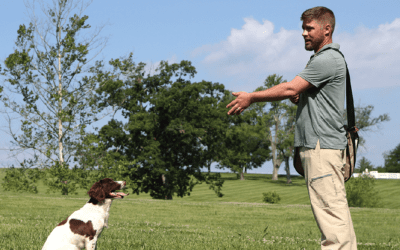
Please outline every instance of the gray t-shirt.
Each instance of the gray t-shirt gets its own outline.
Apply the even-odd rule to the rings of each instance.
[[[294,144],[295,147],[300,147],[315,148],[318,140],[320,141],[320,147],[327,149],[345,149],[347,142],[345,134],[343,114],[344,110],[344,106],[346,82],[346,68],[345,61],[340,53],[330,48],[340,49],[340,45],[336,43],[331,43],[326,45],[318,52],[312,55],[305,69],[297,75],[316,87],[310,88],[300,94],[296,118],[296,124]]]

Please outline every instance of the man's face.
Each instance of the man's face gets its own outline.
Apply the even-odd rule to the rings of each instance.
[[[314,19],[312,21],[307,23],[303,21],[302,29],[303,27],[303,32],[302,36],[304,37],[305,41],[305,49],[308,51],[312,51],[312,50],[316,51],[324,40],[324,36],[323,31]]]

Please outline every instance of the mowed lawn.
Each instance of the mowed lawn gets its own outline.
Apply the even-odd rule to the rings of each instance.
[[[190,196],[182,198],[175,197],[171,200],[153,200],[148,194],[130,195],[122,200],[114,201],[110,211],[109,228],[104,230],[98,242],[98,249],[319,249],[320,234],[312,214],[307,195],[307,191],[303,178],[293,177],[293,185],[286,185],[284,175],[276,182],[271,181],[271,175],[247,174],[244,181],[237,180],[235,174],[223,174],[225,181],[223,189],[224,197],[220,198],[205,184],[196,186]],[[45,194],[46,187],[39,181],[37,195],[7,191],[0,187],[0,249],[41,249],[47,237],[56,225],[82,206],[88,201],[87,190],[79,190],[78,195],[64,196],[55,193]],[[378,180],[376,189],[382,197],[382,208],[350,208],[357,237],[358,249],[400,249],[400,180]],[[275,191],[281,196],[281,202],[276,205],[262,203],[262,192]],[[4,178],[4,173],[0,173],[0,178]]]

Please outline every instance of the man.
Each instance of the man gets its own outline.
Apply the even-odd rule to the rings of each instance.
[[[298,104],[294,146],[300,148],[300,156],[304,172],[313,213],[321,233],[321,249],[333,249],[352,250],[357,249],[357,245],[351,217],[347,202],[344,183],[345,148],[347,144],[342,115],[344,111],[344,107],[346,80],[346,69],[345,62],[341,54],[333,49],[340,49],[340,45],[332,42],[332,36],[335,25],[335,18],[332,11],[324,7],[315,7],[304,12],[301,17],[306,50],[316,52],[311,57],[305,69],[289,82],[282,83],[264,91],[250,93],[242,92],[232,94],[238,97],[226,107],[234,107],[228,111],[228,115],[239,114],[251,104],[255,102],[277,101],[289,98],[292,102]]]

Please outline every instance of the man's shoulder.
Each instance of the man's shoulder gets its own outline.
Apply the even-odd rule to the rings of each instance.
[[[316,55],[315,60],[320,61],[327,61],[332,60],[337,58],[338,56],[342,58],[342,55],[335,49],[327,49],[323,51],[317,56]]]
[[[344,57],[342,53],[339,51],[340,47],[339,45],[335,43],[332,43],[327,45],[320,51],[319,56],[316,56],[316,59],[319,60],[328,60],[337,59],[339,58],[344,59]]]
[[[303,71],[298,74],[298,75],[312,84],[317,87],[322,86],[328,82],[333,81],[336,76],[340,75],[345,74],[345,62],[343,58],[338,51],[334,50],[340,46],[333,46],[329,44],[330,46],[326,45],[323,49],[315,54],[310,60]]]
[[[311,69],[317,70],[317,71],[329,69],[336,68],[336,58],[337,58],[336,54],[332,54],[331,52],[327,51],[323,51],[323,52],[310,59],[310,60],[307,64],[306,68]],[[339,53],[335,51],[334,53]]]
[[[317,67],[318,69],[325,68],[335,68],[339,65],[343,63],[344,65],[345,61],[344,58],[340,53],[340,52],[335,49],[324,49],[326,50],[322,51],[317,55],[310,60],[307,66],[313,64],[314,66],[318,65]]]

